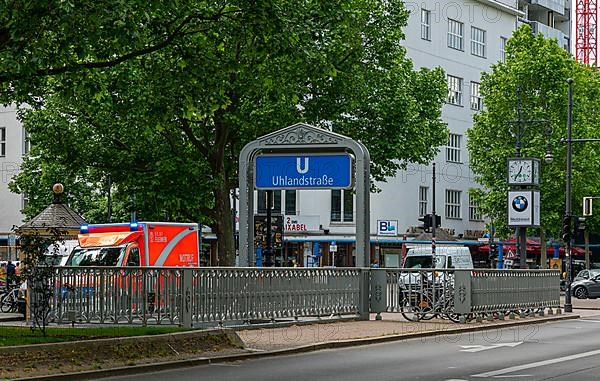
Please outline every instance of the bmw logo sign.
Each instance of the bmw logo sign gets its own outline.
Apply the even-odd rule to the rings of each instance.
[[[512,202],[512,207],[514,210],[518,212],[522,212],[526,210],[528,206],[528,202],[526,197],[521,195],[515,197]]]

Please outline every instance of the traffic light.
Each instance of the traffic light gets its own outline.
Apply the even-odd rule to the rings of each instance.
[[[586,218],[584,217],[576,217],[575,220],[575,233],[579,231],[584,231],[586,228]]]
[[[586,216],[592,216],[593,198],[594,197],[584,197],[583,200],[583,215]]]
[[[423,216],[418,218],[419,221],[423,222],[423,225],[419,226],[425,231],[429,231],[432,225],[432,216],[431,214],[427,214]]]
[[[441,216],[436,214],[435,217],[435,227],[437,228],[441,226]],[[433,225],[433,217],[432,220],[432,224],[430,225]]]
[[[497,244],[493,244],[492,242],[489,247],[489,257],[490,259],[494,259],[497,258],[498,254],[498,248]]]
[[[566,242],[570,241],[571,237],[571,216],[566,215],[563,217],[562,224],[562,239],[565,243]]]

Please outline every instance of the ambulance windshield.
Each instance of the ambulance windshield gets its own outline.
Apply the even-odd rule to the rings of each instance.
[[[116,247],[101,247],[79,248],[74,249],[69,259],[66,264],[66,266],[117,266],[118,262],[125,250],[125,246],[118,246]]]

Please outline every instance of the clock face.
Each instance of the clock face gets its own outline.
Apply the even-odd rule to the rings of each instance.
[[[516,184],[523,184],[532,183],[533,181],[534,172],[533,168],[532,161],[528,160],[509,160],[509,166],[508,171],[509,183]]]

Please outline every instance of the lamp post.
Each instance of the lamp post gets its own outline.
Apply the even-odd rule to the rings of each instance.
[[[569,222],[565,225],[569,229],[565,232],[565,255],[569,258],[566,262],[567,278],[564,311],[567,312],[572,312],[571,291],[571,271],[572,267],[571,238],[571,216],[572,212],[571,201],[571,189],[572,167],[572,89],[573,79],[567,79],[568,89],[568,108],[567,131],[567,168],[566,179],[565,202],[565,213],[564,220]]]
[[[432,241],[431,245],[432,251],[432,266],[435,267],[436,259],[436,230],[437,226],[436,207],[436,165],[434,161],[433,165],[432,184],[432,219],[431,217]]]

